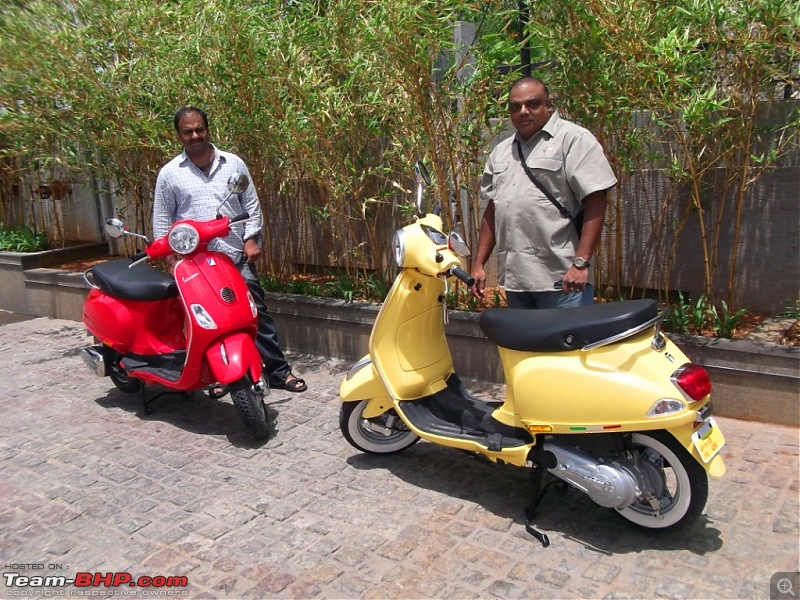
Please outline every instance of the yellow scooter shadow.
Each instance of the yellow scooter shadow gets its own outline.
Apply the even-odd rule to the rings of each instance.
[[[516,466],[491,463],[481,456],[421,441],[406,450],[392,455],[354,454],[345,461],[352,467],[359,470],[385,469],[405,483],[418,488],[442,494],[463,505],[454,515],[452,505],[448,504],[447,517],[463,518],[470,513],[488,512],[501,519],[508,519],[524,533],[525,511],[531,500],[530,469],[522,469]],[[589,497],[554,478],[546,477],[545,482],[555,480],[538,507],[533,522],[534,528],[548,535],[553,545],[567,541],[579,544],[593,551],[606,555],[636,553],[646,550],[687,550],[693,554],[702,555],[720,550],[723,544],[720,530],[704,515],[687,528],[676,531],[641,528],[617,515],[614,510],[597,505]],[[540,543],[530,536],[531,543],[537,547]]]

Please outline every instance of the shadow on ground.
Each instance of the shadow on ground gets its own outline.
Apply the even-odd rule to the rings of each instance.
[[[408,484],[478,504],[487,511],[503,519],[511,519],[519,530],[519,535],[527,537],[535,544],[540,543],[525,531],[525,511],[531,500],[530,469],[492,463],[465,452],[421,441],[402,453],[390,456],[361,454],[350,457],[347,461],[355,469],[385,469]],[[588,549],[605,555],[635,553],[645,550],[687,550],[699,556],[720,550],[723,544],[719,531],[704,514],[691,526],[675,532],[643,528],[630,523],[613,510],[599,506],[581,492],[569,487],[565,489],[559,482],[548,490],[533,520],[534,527],[551,538],[551,544],[558,544],[558,534],[583,545]]]
[[[258,448],[267,445],[275,436],[275,430],[267,440],[256,440],[248,431],[236,411],[229,396],[218,399],[211,399],[204,390],[198,390],[186,395],[154,386],[148,386],[145,390],[151,411],[147,414],[140,394],[128,394],[112,388],[104,397],[94,400],[104,408],[116,408],[135,414],[144,420],[161,421],[189,432],[201,435],[226,436],[233,446],[241,448]],[[267,405],[274,422],[279,414],[273,407],[279,402],[270,402],[268,398]]]

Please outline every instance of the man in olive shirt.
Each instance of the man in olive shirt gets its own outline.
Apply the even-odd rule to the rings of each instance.
[[[523,77],[511,86],[508,103],[511,121],[517,133],[498,144],[487,159],[480,190],[488,202],[481,224],[478,246],[471,275],[476,280],[472,292],[479,298],[484,298],[486,277],[484,266],[495,246],[498,250],[500,285],[505,289],[508,306],[512,308],[556,308],[576,306],[593,303],[593,275],[590,262],[600,238],[607,204],[606,194],[617,182],[600,144],[588,130],[561,118],[554,109],[546,86],[540,79]],[[528,177],[521,163],[518,147],[532,173],[573,217],[583,205],[586,211],[580,239],[575,227]]]

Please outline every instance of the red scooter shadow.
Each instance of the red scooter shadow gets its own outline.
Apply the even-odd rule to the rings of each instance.
[[[421,441],[403,452],[391,455],[355,454],[347,459],[348,464],[358,470],[385,469],[404,482],[419,488],[434,491],[467,503],[460,511],[487,511],[502,519],[509,519],[533,545],[541,547],[539,541],[525,533],[525,514],[531,498],[530,470],[508,465],[496,464],[472,454]],[[607,508],[595,504],[591,499],[548,475],[544,482],[555,481],[537,508],[532,524],[535,528],[549,537],[553,546],[570,541],[581,545],[592,551],[606,555],[636,553],[646,550],[686,550],[698,555],[719,551],[723,545],[720,529],[713,527],[713,522],[703,514],[691,527],[677,531],[640,528]]]
[[[160,421],[199,435],[225,435],[233,446],[241,448],[259,448],[265,446],[276,436],[277,426],[265,440],[256,440],[243,424],[228,395],[220,399],[209,398],[207,391],[200,389],[186,394],[152,385],[145,388],[145,397],[148,401],[147,410],[143,403],[141,394],[127,394],[114,388],[110,389],[104,397],[96,399],[97,404],[107,409],[118,408],[137,415],[144,421]],[[274,403],[265,403],[274,423],[278,413],[273,407]]]

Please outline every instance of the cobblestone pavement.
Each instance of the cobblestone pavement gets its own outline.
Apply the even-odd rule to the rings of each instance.
[[[191,402],[169,397],[157,401],[153,415],[142,416],[138,401],[117,391],[108,378],[96,378],[82,363],[77,350],[91,342],[78,322],[39,318],[18,322],[0,321],[0,415],[0,539],[4,572],[29,577],[115,572],[141,576],[186,576],[189,587],[148,591],[199,598],[769,598],[772,574],[798,570],[798,429],[721,418],[728,474],[711,482],[706,514],[687,532],[670,534],[640,530],[574,491],[554,492],[542,503],[537,526],[550,536],[551,546],[545,549],[523,529],[528,473],[523,469],[487,464],[464,453],[423,442],[398,455],[383,458],[361,454],[347,444],[338,429],[338,386],[346,364],[311,355],[290,355],[295,369],[310,384],[307,393],[274,392],[268,401],[277,421],[277,433],[263,445],[253,445],[227,398],[216,401],[199,392]],[[35,588],[20,587],[4,575],[3,597],[31,595]],[[125,587],[89,590],[99,594],[144,595],[149,589]],[[473,391],[500,397],[500,386],[468,382]],[[66,597],[88,589],[68,587]]]

